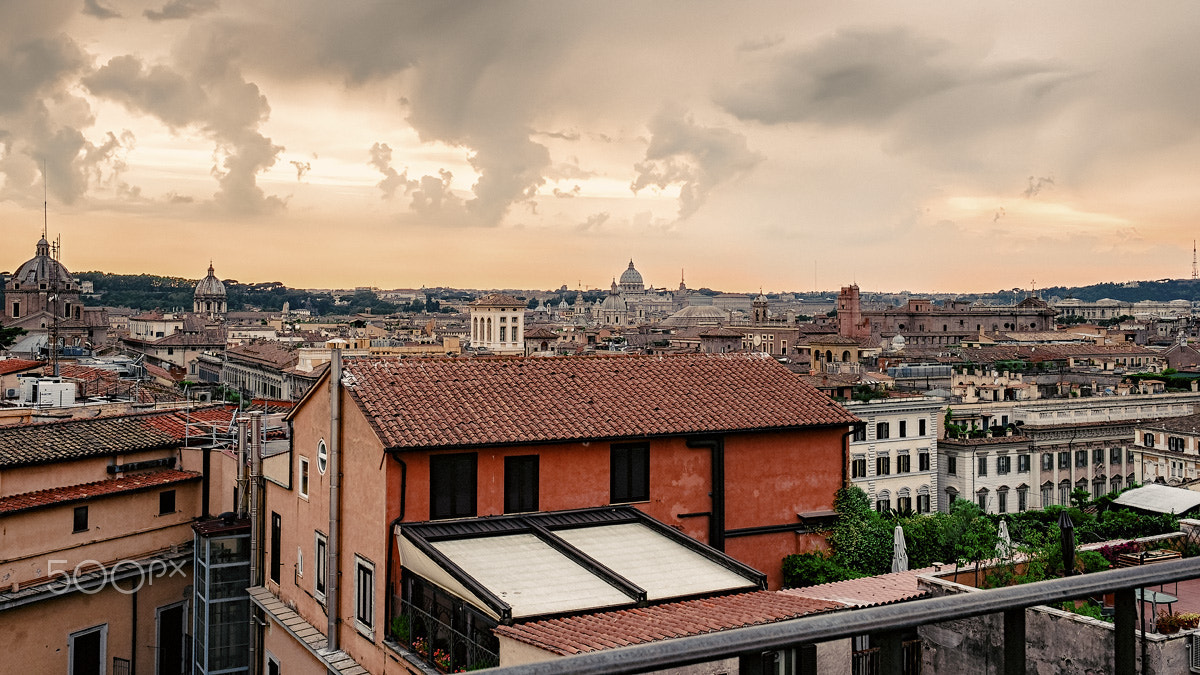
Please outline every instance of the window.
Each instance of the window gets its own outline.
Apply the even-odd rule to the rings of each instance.
[[[881,422],[876,424],[876,439],[888,439],[890,436],[889,423],[885,422]]]
[[[1120,464],[1122,459],[1122,451],[1120,447],[1115,447],[1110,449],[1110,464]]]
[[[1088,454],[1086,450],[1078,450],[1075,454],[1075,465],[1077,468],[1082,467],[1086,467],[1088,463],[1087,454]]]
[[[926,471],[930,470],[930,453],[927,451],[920,451],[918,457],[919,471]]]
[[[159,515],[163,515],[175,513],[176,509],[176,491],[172,489],[160,492],[159,495]]]
[[[1054,504],[1053,499],[1053,484],[1049,482],[1042,485],[1041,491],[1042,507],[1044,508]]]
[[[1070,505],[1070,496],[1071,488],[1069,480],[1062,480],[1059,485],[1059,504],[1065,506]]]
[[[927,433],[927,419],[919,419],[918,422],[918,436],[925,436]]]
[[[1070,468],[1070,452],[1068,451],[1058,452],[1058,468],[1061,470]]]
[[[326,473],[328,462],[328,452],[326,444],[324,440],[320,440],[317,447],[317,459],[318,471],[322,476]]]
[[[1126,450],[1126,462],[1132,464],[1135,460],[1134,452],[1131,450]]]
[[[649,447],[643,443],[635,445],[613,445],[610,454],[610,501],[615,504],[620,503],[649,501]]]
[[[69,635],[69,658],[68,668],[70,675],[99,675],[107,672],[107,657],[106,652],[107,630],[108,626],[106,624],[80,631]]]
[[[1026,473],[1030,472],[1031,459],[1029,454],[1018,455],[1018,473]]]
[[[301,497],[307,499],[309,496],[309,460],[304,457],[299,457],[299,493]]]
[[[302,547],[297,546],[297,550],[296,567],[297,576],[303,577],[304,571],[304,564],[303,551]]]
[[[988,467],[987,462],[987,456],[978,457],[977,463],[978,467],[977,476],[986,476]]]
[[[918,493],[917,498],[917,513],[930,513],[930,496],[927,490],[924,492]]]
[[[851,461],[851,478],[865,478],[867,474],[866,456],[862,455],[855,455]]]
[[[436,519],[476,516],[476,473],[477,453],[472,453],[434,455],[430,457],[430,519]]]
[[[1042,471],[1049,471],[1053,470],[1054,466],[1054,455],[1051,453],[1044,453],[1042,456],[1042,466],[1041,464]]]
[[[986,512],[987,510],[987,489],[982,489],[977,492],[977,504],[980,509]]]
[[[1101,448],[1094,448],[1092,454],[1092,464],[1102,464],[1104,459],[1104,450]]]
[[[866,426],[861,424],[854,426],[852,440],[855,442],[863,442],[867,440],[866,433]]]
[[[890,492],[884,491],[877,495],[876,508],[877,512],[885,512],[891,510]]]
[[[890,467],[890,456],[886,454],[879,454],[876,459],[877,463],[876,472],[877,475],[890,475],[891,472]]]
[[[356,555],[355,560],[355,621],[358,628],[369,632],[373,630],[374,620],[374,564]]]
[[[1005,455],[997,457],[997,474],[1002,475],[1010,473],[1011,467],[1011,457]]]
[[[326,590],[327,539],[326,535],[318,531],[315,532],[314,561],[314,593],[320,601],[324,601]]]
[[[507,342],[507,327],[502,325],[499,328],[499,342]]]
[[[1023,486],[1017,488],[1018,506],[1018,512],[1023,512],[1027,510],[1028,506],[1028,488]]]
[[[898,492],[897,505],[897,510],[901,512],[908,512],[912,510],[912,501],[907,488]]]
[[[899,423],[899,437],[903,438],[907,437],[907,421],[901,420]]]
[[[272,512],[271,517],[271,548],[270,571],[270,580],[278,584],[280,581],[280,575],[282,563],[281,539],[282,537],[282,522],[281,517],[278,513]]]
[[[14,301],[12,304],[12,318],[20,318],[21,314],[20,313],[20,302]]]
[[[911,473],[910,462],[910,456],[905,453],[897,456],[897,473],[903,474],[904,473]]]
[[[1118,475],[1112,478],[1110,482],[1110,491],[1115,493],[1120,491],[1122,488],[1122,477]]]
[[[73,513],[73,532],[75,533],[87,531],[89,529],[88,520],[88,506],[83,506],[75,507]]]
[[[1094,479],[1093,482],[1093,499],[1098,499],[1106,493],[1106,479],[1102,476]]]
[[[1008,492],[1007,488],[1001,488],[997,490],[997,504],[999,513],[1007,513],[1007,502]]]
[[[537,511],[539,507],[539,458],[536,454],[525,456],[514,456],[505,458],[505,492],[504,513],[516,513]]]
[[[1181,437],[1170,436],[1167,440],[1167,444],[1168,450],[1176,452],[1184,452],[1185,448],[1185,440]]]
[[[1153,448],[1155,439],[1154,438],[1154,434],[1150,433],[1145,433],[1143,436],[1143,445],[1147,447]]]
[[[957,457],[954,455],[947,455],[946,457],[947,475],[957,475]]]

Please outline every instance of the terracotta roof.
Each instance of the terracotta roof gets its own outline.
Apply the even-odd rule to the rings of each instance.
[[[558,335],[551,330],[543,327],[538,327],[531,330],[526,330],[524,334],[524,339],[557,339]]]
[[[770,623],[838,609],[844,606],[837,602],[789,595],[773,591],[754,592],[672,603],[497,627],[494,633],[561,655],[580,654],[604,649],[697,635],[723,630]]]
[[[499,293],[492,293],[481,298],[471,303],[472,307],[485,307],[522,308],[526,307],[526,302],[519,300],[512,296]]]
[[[740,338],[744,335],[742,332],[719,326],[705,329],[701,329],[697,332],[699,337],[733,337]]]
[[[1200,414],[1193,414],[1184,416],[1168,418],[1154,421],[1146,424],[1138,424],[1139,428],[1196,435],[1200,435]]]
[[[180,483],[198,480],[202,478],[200,473],[170,469],[163,471],[121,477],[113,479],[64,487],[52,488],[0,498],[0,515],[57,505],[99,497],[125,493]]]
[[[257,342],[226,349],[226,359],[248,361],[267,365],[281,370],[294,366],[298,361],[298,356],[295,350],[290,348],[282,343],[273,341]]]
[[[387,448],[444,447],[634,437],[849,424],[858,421],[850,412],[802,381],[768,355],[757,354],[710,355],[537,358],[420,359],[348,358],[345,366],[352,396]]]
[[[107,456],[137,451],[181,446],[184,439],[182,423],[171,425],[164,418],[177,417],[182,418],[184,411],[172,410],[78,419],[19,425],[0,426],[0,467],[46,464],[88,457]]]
[[[779,593],[805,598],[831,601],[853,606],[860,607],[888,604],[922,597],[929,592],[919,588],[917,580],[919,576],[932,574],[936,571],[934,567],[925,568],[829,583],[801,588],[785,589]]]
[[[44,365],[42,362],[15,358],[0,360],[0,376],[32,369]]]

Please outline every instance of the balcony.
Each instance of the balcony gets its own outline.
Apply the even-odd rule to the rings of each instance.
[[[489,631],[473,630],[470,623],[465,624],[466,632],[457,629],[434,614],[400,598],[393,598],[393,605],[396,609],[389,623],[389,634],[392,640],[439,671],[448,673],[478,670],[495,667],[499,662],[497,639]]]

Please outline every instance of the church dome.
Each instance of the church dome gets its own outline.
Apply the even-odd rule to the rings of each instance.
[[[623,312],[627,311],[628,307],[626,300],[618,294],[614,293],[610,293],[603,302],[601,309],[606,312]]]
[[[639,292],[644,291],[644,281],[642,276],[635,268],[632,259],[627,268],[620,277],[619,283],[622,291],[631,292]]]
[[[71,288],[73,284],[70,274],[65,267],[51,256],[49,243],[44,237],[39,240],[37,244],[35,257],[27,261],[14,273],[9,281],[10,285],[20,284],[22,289],[33,289],[40,288],[42,283],[51,286],[58,284]]]
[[[710,304],[692,304],[676,312],[660,323],[664,326],[682,327],[691,326],[710,326],[719,325],[729,320],[729,312]]]
[[[200,281],[195,288],[194,297],[199,298],[225,298],[227,294],[224,285],[215,275],[213,267],[211,263],[207,271],[207,276]]]

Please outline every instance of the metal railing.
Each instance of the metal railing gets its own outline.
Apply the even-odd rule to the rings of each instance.
[[[432,614],[402,599],[396,599],[395,604],[399,611],[392,617],[389,630],[394,640],[442,672],[455,672],[477,670],[494,667],[499,664],[499,655],[478,639],[458,631]],[[488,634],[478,637],[494,642],[495,638]]]
[[[857,650],[852,653],[852,675],[880,675],[880,648],[869,648],[861,650]],[[921,640],[916,640],[903,640],[902,667],[902,675],[919,675],[921,671]]]
[[[1192,558],[1020,585],[811,616],[792,620],[606,650],[520,666],[496,669],[494,673],[533,675],[613,675],[639,673],[742,656],[870,634],[879,646],[880,673],[899,675],[903,672],[903,634],[920,626],[999,613],[1004,615],[1003,674],[1025,674],[1025,609],[1030,607],[1115,592],[1114,672],[1120,675],[1134,675],[1136,660],[1136,610],[1135,589],[1200,577],[1200,558]]]

